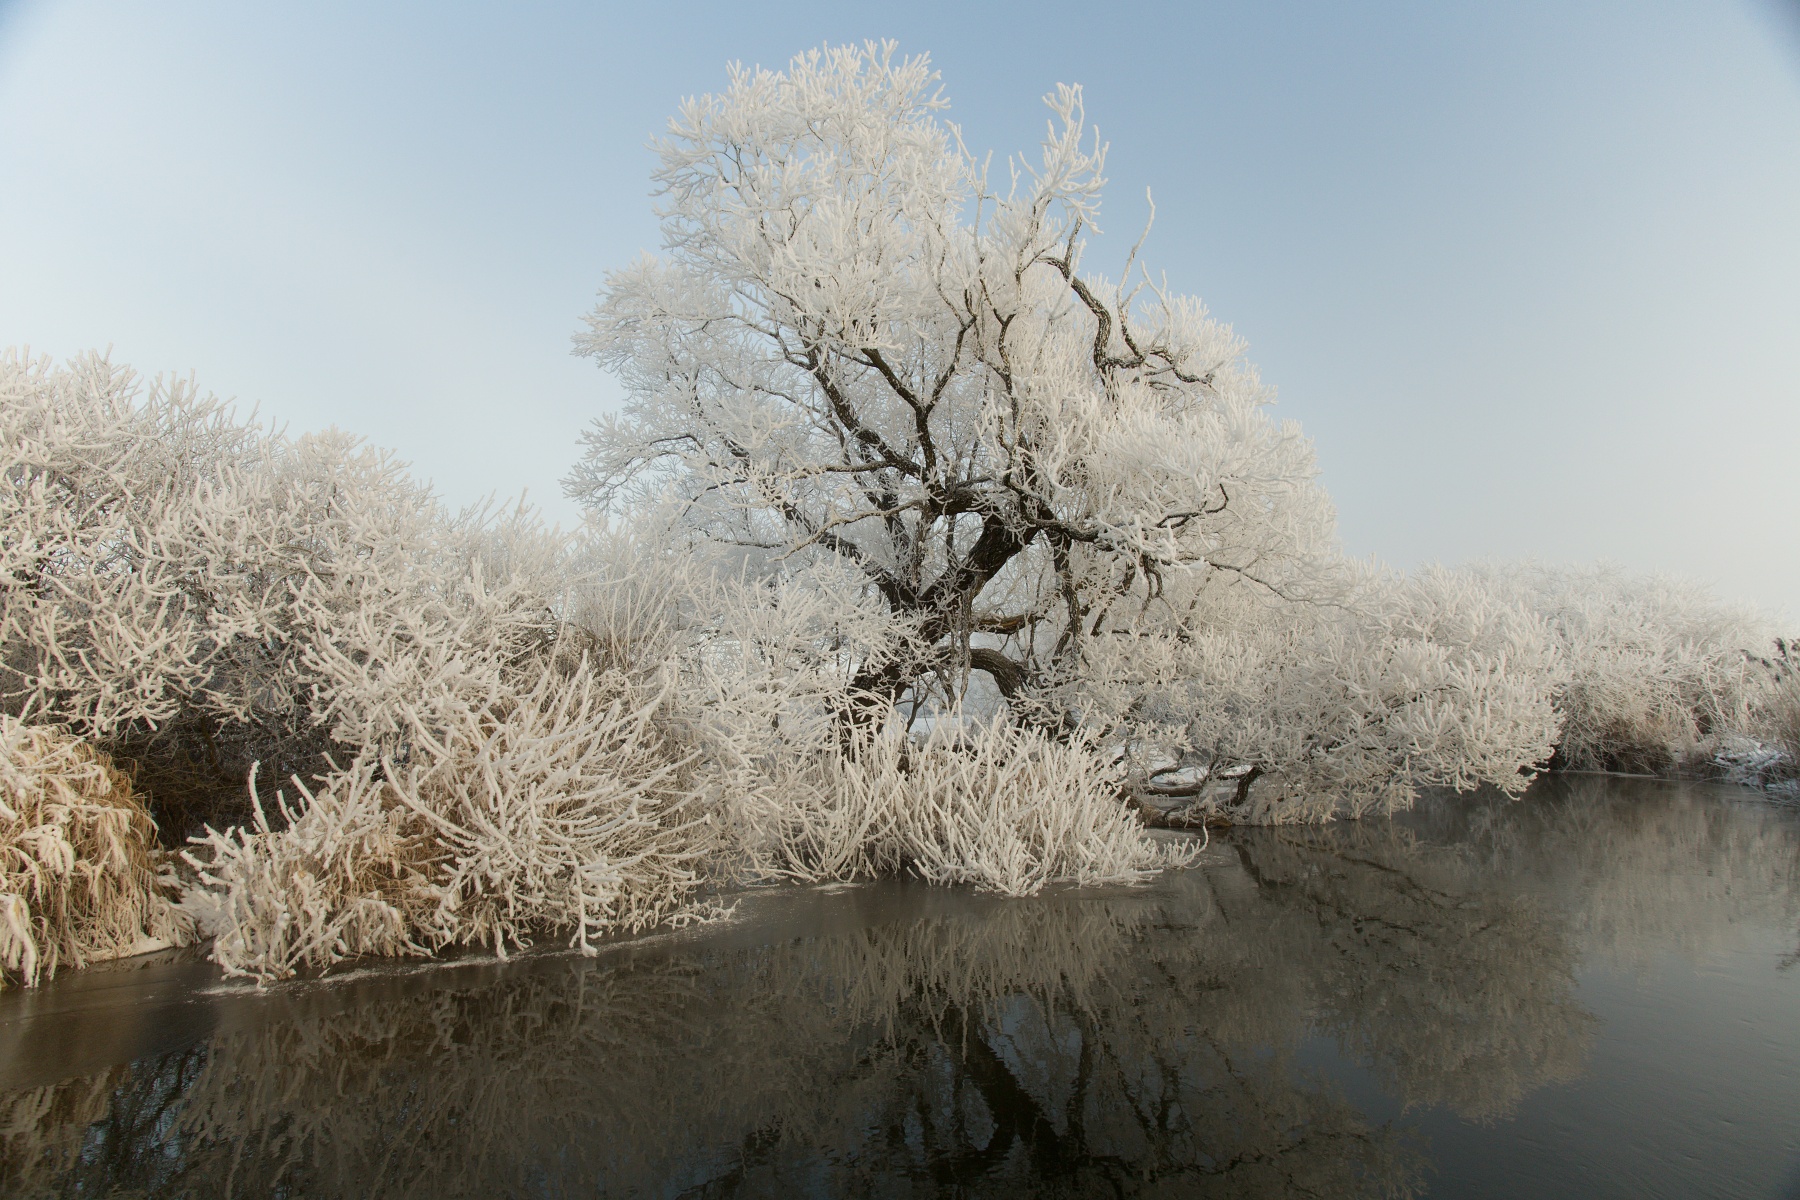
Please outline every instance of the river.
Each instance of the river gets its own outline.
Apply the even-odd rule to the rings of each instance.
[[[1214,838],[1198,866],[1140,887],[1056,891],[1012,901],[904,881],[746,892],[727,922],[610,944],[594,957],[544,952],[513,960],[377,965],[257,991],[190,955],[153,956],[66,975],[37,990],[0,993],[0,1194],[55,1196],[515,1196],[1800,1197],[1800,815],[1737,789],[1593,775],[1542,779],[1523,799],[1430,797],[1403,817],[1319,827],[1232,830]]]

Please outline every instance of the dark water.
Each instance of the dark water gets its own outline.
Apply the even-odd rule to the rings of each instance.
[[[758,893],[727,927],[615,946],[595,959],[552,954],[512,963],[381,969],[259,993],[220,985],[204,964],[171,962],[94,971],[0,999],[0,1192],[76,1196],[1379,1196],[1800,1197],[1800,819],[1740,792],[1629,780],[1567,777],[1542,783],[1525,801],[1435,800],[1400,821],[1234,833],[1209,849],[1203,866],[1139,889],[1069,891],[1011,902],[903,883]]]

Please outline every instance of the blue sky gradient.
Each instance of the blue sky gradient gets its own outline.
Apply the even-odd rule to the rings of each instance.
[[[1403,566],[1490,556],[1612,561],[1696,577],[1735,597],[1800,616],[1800,23],[1791,0],[1563,0],[1555,3],[1181,4],[362,5],[25,3],[0,6],[0,342],[60,355],[98,346],[148,372],[176,370],[298,429],[338,425],[400,450],[454,503],[523,489],[563,520],[575,515],[559,491],[583,424],[618,401],[618,386],[568,346],[606,271],[657,245],[646,145],[685,95],[720,88],[731,59],[774,66],[820,43],[888,36],[933,58],[971,148],[1033,151],[1044,124],[1038,98],[1060,80],[1084,84],[1089,115],[1112,145],[1107,218],[1088,265],[1115,273],[1155,194],[1158,218],[1145,258],[1245,335],[1265,377],[1315,440],[1348,550]]]

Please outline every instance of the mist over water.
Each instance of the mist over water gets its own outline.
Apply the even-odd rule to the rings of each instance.
[[[1012,901],[909,883],[751,892],[730,924],[610,946],[594,959],[551,953],[515,962],[381,967],[265,991],[220,984],[210,964],[169,960],[65,976],[38,990],[0,995],[0,1191],[7,1195],[294,1196],[1406,1195],[1783,1195],[1799,1164],[1800,816],[1734,790],[1585,775],[1541,781],[1523,800],[1430,798],[1405,818],[1233,832],[1215,840],[1199,866],[1139,888],[1064,890]]]

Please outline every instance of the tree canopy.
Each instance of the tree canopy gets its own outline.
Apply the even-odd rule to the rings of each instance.
[[[794,572],[827,555],[853,562],[896,617],[913,623],[919,656],[872,665],[863,685],[892,696],[929,669],[966,667],[973,656],[1009,694],[1078,660],[1083,643],[1116,627],[1130,604],[1160,596],[1170,576],[1227,573],[1281,593],[1304,586],[1333,537],[1333,513],[1299,427],[1267,416],[1270,398],[1230,328],[1129,261],[1122,284],[1083,270],[1084,236],[1099,218],[1105,148],[1085,127],[1080,88],[1063,86],[1045,100],[1052,111],[1039,165],[1012,164],[1003,188],[963,144],[927,61],[872,44],[803,54],[783,73],[735,68],[725,93],[688,100],[657,147],[665,253],[611,274],[578,348],[619,373],[629,394],[623,414],[594,426],[569,491],[601,509],[667,497],[688,529]]]

